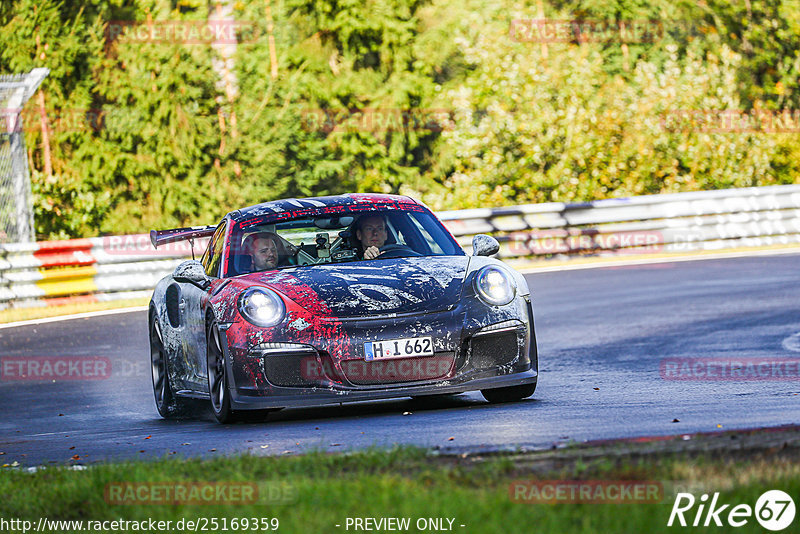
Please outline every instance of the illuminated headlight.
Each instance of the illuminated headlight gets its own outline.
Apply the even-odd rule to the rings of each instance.
[[[285,306],[281,298],[273,291],[266,288],[254,287],[245,291],[239,298],[239,309],[242,316],[249,322],[255,325],[265,327],[275,326],[283,320],[285,315]]]
[[[512,275],[506,270],[500,267],[490,265],[479,270],[474,280],[474,284],[476,292],[483,301],[490,305],[500,306],[508,304],[514,299],[516,291],[516,285]]]

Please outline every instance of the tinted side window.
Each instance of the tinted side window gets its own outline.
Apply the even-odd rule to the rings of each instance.
[[[222,221],[219,225],[213,236],[208,248],[202,260],[205,271],[208,276],[219,277],[220,266],[222,259],[226,226],[226,222]]]

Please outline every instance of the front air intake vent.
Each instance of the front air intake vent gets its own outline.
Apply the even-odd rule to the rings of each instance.
[[[347,380],[353,384],[362,385],[394,384],[408,382],[428,381],[448,378],[452,376],[453,365],[455,358],[455,352],[437,352],[432,356],[368,361],[362,360],[346,360],[342,362],[342,370]]]
[[[468,356],[468,362],[471,367],[476,370],[490,369],[495,367],[509,364],[518,357],[520,348],[519,336],[516,331],[507,331],[494,334],[488,334],[475,337],[470,340]]]

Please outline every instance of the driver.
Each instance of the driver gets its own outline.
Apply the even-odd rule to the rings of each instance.
[[[255,271],[262,271],[275,268],[280,264],[285,261],[288,255],[279,236],[272,232],[263,231],[248,235],[243,243],[245,251],[251,256],[253,269]]]
[[[385,220],[381,215],[367,215],[360,217],[356,224],[356,237],[363,252],[363,259],[371,260],[377,257],[381,254],[380,248],[383,247],[387,239],[387,232]]]

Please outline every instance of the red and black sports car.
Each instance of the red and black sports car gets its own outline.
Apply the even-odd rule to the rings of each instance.
[[[268,202],[228,213],[218,225],[150,232],[154,247],[174,241],[210,237],[209,244],[200,261],[185,261],[157,284],[149,308],[149,325],[153,384],[157,409],[164,418],[177,414],[188,398],[208,399],[219,422],[230,422],[243,411],[332,404],[373,399],[449,394],[478,390],[491,402],[518,400],[532,395],[537,384],[538,366],[530,293],[523,276],[491,256],[499,250],[497,240],[480,234],[473,239],[474,256],[467,256],[453,237],[428,208],[411,198],[389,195],[353,194],[338,196]]]

